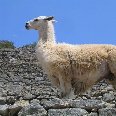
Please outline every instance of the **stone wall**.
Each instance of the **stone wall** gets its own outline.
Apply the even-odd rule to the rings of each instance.
[[[0,49],[0,115],[3,116],[116,116],[116,92],[114,92],[114,90],[111,85],[109,85],[104,81],[101,82],[96,85],[94,85],[92,89],[86,93],[77,98],[73,100],[69,99],[60,99],[59,96],[59,92],[56,88],[52,87],[50,82],[47,78],[47,76],[43,71],[38,62],[35,55],[35,50],[33,45],[29,45],[21,48],[9,49]]]

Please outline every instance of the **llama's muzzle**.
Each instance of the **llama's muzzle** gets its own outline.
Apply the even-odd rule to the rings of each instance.
[[[28,31],[29,29],[29,23],[26,23],[25,27]]]

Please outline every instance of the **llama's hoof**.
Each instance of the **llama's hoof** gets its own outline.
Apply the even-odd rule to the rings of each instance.
[[[65,99],[74,99],[78,96],[76,94],[75,96],[72,92],[68,94],[61,92],[61,94],[60,98]]]
[[[60,97],[63,98],[67,95],[66,94],[62,92],[61,93]]]

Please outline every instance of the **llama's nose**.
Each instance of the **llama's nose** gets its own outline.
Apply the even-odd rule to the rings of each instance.
[[[29,23],[26,23],[25,27],[28,31],[29,27]]]

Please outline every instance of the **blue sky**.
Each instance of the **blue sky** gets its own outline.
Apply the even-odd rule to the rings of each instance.
[[[56,38],[58,42],[64,42],[74,44],[96,43],[101,44],[115,44],[116,46],[116,0],[0,0],[0,40],[9,40],[14,42],[14,43],[17,47],[25,45],[31,43],[36,42],[38,39],[38,35],[37,31],[27,31],[24,26],[26,21],[42,15],[49,16],[53,15],[58,22],[55,24]]]

